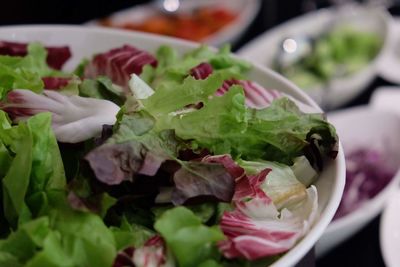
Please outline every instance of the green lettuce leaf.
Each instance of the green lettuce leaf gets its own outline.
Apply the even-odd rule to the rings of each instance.
[[[100,99],[104,99],[109,100],[120,106],[124,103],[126,99],[122,88],[112,83],[112,82],[108,77],[104,76],[100,76],[94,80],[90,79],[86,79],[82,81],[82,82],[79,86],[79,95],[84,97],[88,97]]]
[[[218,226],[213,226],[209,227],[202,224],[200,219],[195,214],[185,207],[177,207],[163,213],[163,214],[156,222],[154,226],[157,231],[159,232],[166,242],[167,246],[171,251],[178,263],[182,267],[188,267],[195,266],[208,260],[217,260],[221,257],[215,243],[225,238]]]
[[[206,149],[215,154],[230,154],[236,159],[241,158],[247,160],[260,159],[279,162],[289,165],[293,164],[293,159],[305,154],[314,168],[321,170],[324,156],[334,156],[338,140],[334,128],[325,120],[321,114],[306,114],[301,112],[294,102],[287,98],[276,99],[269,107],[262,109],[253,109],[246,107],[243,89],[238,85],[232,86],[228,92],[218,97],[214,96],[214,92],[221,86],[222,82],[233,75],[230,70],[216,71],[204,80],[197,80],[190,76],[185,79],[182,84],[174,86],[162,85],[149,97],[140,101],[143,109],[153,116],[155,120],[155,131],[173,129],[179,138],[190,142],[192,149]],[[202,103],[200,108],[191,108],[190,105]]]
[[[207,62],[211,64],[214,70],[230,70],[230,72],[235,73],[235,77],[238,77],[247,72],[252,67],[249,63],[232,56],[229,46],[225,46],[218,51],[214,51],[206,46],[200,46],[180,57],[172,47],[166,46],[161,46],[156,53],[158,64],[156,68],[149,66],[145,66],[140,77],[154,89],[156,90],[167,87],[173,87],[182,83],[182,82],[189,74],[191,69],[202,63]],[[235,78],[232,76],[226,79]]]
[[[32,43],[28,45],[28,54],[23,57],[0,56],[0,99],[2,99],[10,90],[19,88],[28,89],[38,93],[42,91],[44,85],[41,79],[42,77],[51,76],[65,76],[65,74],[59,71],[54,70],[49,67],[46,62],[47,52],[45,48],[39,43]]]
[[[15,225],[19,216],[24,213],[24,218],[29,220],[29,213],[32,212],[37,214],[46,206],[47,200],[46,193],[52,190],[64,190],[66,181],[63,164],[55,136],[51,128],[51,115],[47,113],[43,113],[35,116],[24,122],[19,123],[17,126],[0,128],[0,136],[1,144],[9,149],[8,164],[0,167],[5,175],[2,180],[3,204],[3,209],[6,219],[13,225]]]
[[[148,98],[141,101],[147,112],[156,117],[180,110],[188,105],[207,101],[209,96],[213,95],[222,85],[224,81],[237,76],[234,72],[227,70],[223,70],[210,75],[207,79],[201,80],[197,80],[190,76],[184,79],[183,82],[172,86],[167,83],[162,83],[156,91],[157,92]]]
[[[4,261],[13,261],[21,265],[33,267],[46,266],[96,266],[107,267],[111,266],[116,255],[116,245],[114,237],[112,233],[104,224],[100,217],[89,213],[84,213],[70,210],[69,207],[63,207],[59,206],[51,211],[48,216],[41,217],[20,225],[17,231],[12,233],[8,238],[0,241],[0,264],[2,259],[1,255],[4,255]]]
[[[119,251],[129,247],[139,247],[143,246],[146,241],[150,238],[155,235],[155,232],[139,224],[133,223],[128,222],[128,220],[124,215],[122,218],[120,227],[112,227],[110,228],[114,236],[117,250]]]
[[[245,100],[243,89],[239,86],[233,86],[227,93],[222,96],[204,100],[204,105],[201,109],[186,113],[173,116],[168,115],[160,118],[157,122],[156,127],[161,129],[170,128],[174,129],[177,136],[185,140],[193,140],[192,145],[193,148],[206,148],[217,154],[226,154],[235,153],[235,147],[240,145],[241,137],[247,128],[247,122]],[[236,152],[235,156],[239,155]]]

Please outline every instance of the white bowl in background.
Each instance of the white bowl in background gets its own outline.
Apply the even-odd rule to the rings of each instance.
[[[400,166],[400,144],[398,141],[398,133],[400,133],[400,116],[392,112],[375,109],[369,106],[362,106],[348,109],[342,110],[328,114],[328,119],[336,128],[346,154],[361,148],[377,150],[384,153],[394,161],[390,163],[393,166]],[[396,174],[393,178],[376,196],[363,204],[352,212],[331,222],[323,235],[317,243],[316,248],[316,253],[317,257],[321,257],[331,249],[348,239],[362,228],[382,211],[388,198],[397,190],[400,183],[400,170]]]
[[[112,29],[84,27],[80,26],[41,26],[18,26],[0,27],[0,40],[21,41],[21,42],[38,41],[48,45],[69,45],[71,49],[73,56],[67,63],[66,68],[71,70],[83,57],[89,57],[98,52],[102,52],[123,44],[130,44],[153,53],[162,44],[171,46],[181,53],[196,48],[199,44],[182,40],[157,35]],[[340,202],[344,187],[345,177],[345,164],[343,151],[340,144],[338,158],[326,165],[318,180],[315,184],[319,193],[319,218],[310,231],[298,244],[274,263],[270,266],[277,267],[287,267],[295,264],[312,248],[324,231],[333,217]],[[318,107],[312,99],[288,80],[276,73],[260,65],[255,64],[248,77],[254,80],[266,87],[271,88],[275,88],[292,96],[302,102],[318,109]]]
[[[380,221],[380,245],[383,258],[385,263],[387,267],[396,267],[400,266],[400,226],[400,191],[396,191],[389,199]]]
[[[380,51],[374,59],[367,65],[360,70],[352,74],[339,78],[332,79],[329,91],[325,91],[323,87],[310,88],[305,91],[319,104],[325,103],[329,108],[339,107],[352,99],[361,93],[371,82],[375,77],[377,73],[377,67],[383,52],[386,50],[390,22],[391,18],[389,14],[382,9],[353,5],[349,5],[339,9],[331,8],[312,12],[286,22],[268,31],[251,41],[236,53],[252,61],[258,62],[272,68],[274,60],[274,58],[280,49],[281,43],[284,39],[293,36],[317,36],[324,32],[333,24],[338,24],[351,25],[356,29],[363,31],[373,32],[382,38],[382,46]]]
[[[396,84],[400,84],[400,77],[399,73],[400,65],[400,19],[397,17],[391,20],[389,30],[390,30],[389,34],[388,43],[384,52],[378,65],[378,72],[379,76],[380,76],[388,81]]]
[[[250,25],[256,16],[260,8],[261,4],[261,0],[221,0],[217,1],[213,0],[186,0],[181,2],[180,7],[182,11],[189,11],[204,6],[208,6],[212,5],[221,6],[237,14],[237,18],[220,30],[211,35],[204,40],[202,42],[215,46],[219,46],[225,43],[235,43]],[[157,9],[154,8],[154,4],[150,3],[136,6],[110,14],[109,19],[113,22],[120,24],[128,22],[140,22],[149,17],[150,16],[157,14]],[[85,24],[89,26],[101,26],[98,20],[93,20],[86,23]]]

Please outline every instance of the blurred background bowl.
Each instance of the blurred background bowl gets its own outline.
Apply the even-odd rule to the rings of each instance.
[[[384,155],[383,159],[389,159],[393,162],[388,162],[394,169],[398,169],[400,165],[400,145],[398,142],[398,133],[400,133],[400,117],[395,113],[389,111],[379,110],[367,105],[328,113],[328,119],[336,128],[341,140],[346,156],[360,149],[366,149],[372,151],[378,151]],[[316,251],[317,257],[321,257],[330,250],[352,236],[361,229],[382,211],[388,198],[398,189],[400,182],[400,171],[397,172],[387,185],[376,195],[372,198],[366,201],[349,213],[332,221],[316,245]]]
[[[324,105],[323,109],[332,109],[345,104],[360,94],[371,82],[375,77],[377,73],[377,66],[382,53],[386,48],[390,22],[391,18],[385,10],[373,7],[353,5],[348,6],[334,7],[309,13],[284,23],[261,35],[241,48],[238,52],[238,54],[252,61],[258,62],[272,68],[277,54],[281,52],[282,40],[296,36],[306,36],[313,37],[321,35],[334,25],[350,26],[356,30],[363,32],[370,32],[376,34],[383,41],[380,50],[377,54],[369,63],[359,70],[354,73],[341,77],[333,78],[329,83],[329,87],[326,83],[312,88],[303,89],[318,103]]]
[[[167,15],[167,16],[183,14],[191,14],[202,8],[208,8],[212,11],[213,8],[228,12],[236,17],[235,18],[217,31],[198,41],[200,41],[215,46],[219,46],[225,43],[229,43],[234,44],[241,36],[249,26],[256,16],[260,9],[261,1],[259,0],[221,0],[217,1],[211,0],[204,0],[200,1],[192,0],[175,0],[174,3],[179,3],[177,7],[179,6],[178,10],[170,12],[165,10],[163,11],[161,6],[164,1],[159,0],[151,3],[140,5],[110,14],[109,16],[105,18],[110,24],[117,28],[122,28],[117,25],[125,25],[131,23],[141,23],[149,19]],[[89,21],[86,25],[93,26],[102,26],[102,19]],[[216,22],[224,15],[221,14],[212,19]],[[197,28],[192,28],[191,33],[193,34],[200,30]]]

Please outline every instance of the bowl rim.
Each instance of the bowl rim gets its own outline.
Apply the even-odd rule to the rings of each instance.
[[[336,175],[332,184],[333,189],[324,209],[310,230],[298,243],[270,266],[277,267],[283,267],[292,266],[299,262],[316,243],[332,219],[340,203],[345,183],[345,160],[342,146],[339,140],[339,150],[336,159],[331,163],[334,168]],[[75,32],[116,36],[120,36],[153,40],[173,46],[182,46],[188,48],[196,48],[201,44],[194,42],[155,34],[132,31],[127,31],[119,29],[112,29],[98,28],[75,25],[64,25],[60,24],[56,25],[42,24],[37,25],[22,25],[0,26],[0,33],[5,32],[19,31],[32,33],[33,32],[57,32],[58,35],[61,32]],[[251,63],[254,67],[254,71],[259,72],[270,77],[290,89],[292,94],[296,94],[295,98],[306,103],[319,110],[322,111],[311,97],[293,83],[278,73],[258,63]],[[244,58],[238,56],[234,56],[238,58]]]
[[[386,204],[380,219],[379,232],[379,239],[380,249],[382,256],[383,260],[387,267],[392,267],[397,266],[398,262],[396,262],[396,257],[394,260],[392,256],[396,253],[393,248],[393,242],[396,249],[396,244],[398,244],[400,240],[393,232],[392,228],[389,227],[399,221],[399,216],[393,215],[398,213],[396,208],[399,206],[400,200],[400,190],[398,189],[391,193],[391,195]],[[395,242],[392,240],[397,240]]]

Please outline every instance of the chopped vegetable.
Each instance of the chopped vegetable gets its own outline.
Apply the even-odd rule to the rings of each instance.
[[[341,203],[335,215],[335,219],[340,218],[352,212],[365,203],[374,197],[385,188],[385,187],[395,175],[395,169],[391,166],[389,166],[383,153],[375,150],[365,149],[357,149],[346,155],[346,183]]]

